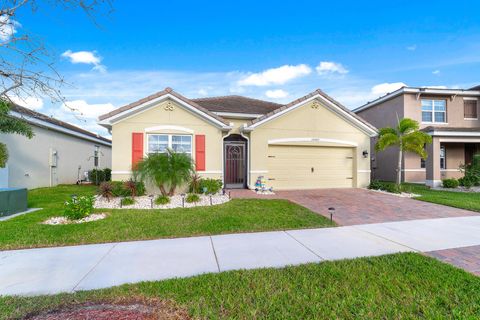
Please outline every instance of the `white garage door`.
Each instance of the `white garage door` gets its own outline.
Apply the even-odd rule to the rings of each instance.
[[[298,189],[321,188],[345,188],[352,187],[353,181],[353,148],[335,147],[301,146],[269,146],[268,153],[268,185],[278,189]]]

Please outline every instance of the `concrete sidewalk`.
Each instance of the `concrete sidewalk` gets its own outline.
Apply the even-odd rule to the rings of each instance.
[[[239,269],[250,269],[268,267],[277,267],[329,260],[363,257],[410,251],[423,252],[480,245],[480,216],[417,220],[330,228],[220,235],[216,236],[169,239],[36,249],[6,251],[0,252],[0,295],[28,295],[47,294],[104,288],[129,283],[158,280]]]

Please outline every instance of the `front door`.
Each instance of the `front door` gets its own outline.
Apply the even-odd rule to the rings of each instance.
[[[241,141],[236,141],[234,142],[225,142],[224,146],[225,164],[224,162],[225,180],[225,188],[245,188],[246,184],[246,143]]]

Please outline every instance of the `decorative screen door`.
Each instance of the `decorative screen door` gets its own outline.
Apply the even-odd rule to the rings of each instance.
[[[246,183],[246,155],[245,148],[246,146],[244,142],[225,142],[224,148],[225,160],[225,164],[224,168],[225,174],[225,188],[244,188]]]

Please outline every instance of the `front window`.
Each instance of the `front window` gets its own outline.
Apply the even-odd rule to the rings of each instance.
[[[446,169],[446,155],[445,148],[446,147],[442,146],[440,148],[440,169]]]
[[[191,156],[192,152],[192,136],[188,135],[181,135],[159,134],[148,134],[148,153],[165,153],[168,147],[169,148],[176,152],[185,153]]]
[[[422,122],[427,123],[446,123],[446,100],[441,100],[423,99],[421,100],[422,112]]]

